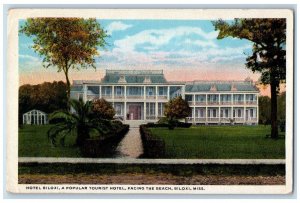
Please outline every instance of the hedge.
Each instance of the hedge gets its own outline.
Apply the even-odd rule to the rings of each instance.
[[[161,158],[165,156],[165,144],[164,140],[161,139],[156,137],[152,134],[148,128],[149,127],[146,123],[146,125],[141,125],[140,128],[140,132],[142,140],[144,152],[143,157],[146,158]]]
[[[165,127],[169,127],[169,124],[165,123],[147,123],[146,126],[149,127],[154,128]],[[175,127],[184,128],[188,128],[192,126],[192,123],[177,122],[176,124],[175,122]]]
[[[85,157],[111,157],[113,154],[117,146],[122,139],[127,133],[129,130],[129,125],[121,125],[115,132],[111,132],[110,135],[104,137],[100,137],[88,139],[86,140],[81,148],[82,155]]]

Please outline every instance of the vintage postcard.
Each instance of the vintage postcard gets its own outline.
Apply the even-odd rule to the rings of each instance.
[[[293,41],[294,34],[293,21],[293,11],[285,9],[203,9],[11,9],[8,18],[8,26],[7,103],[7,191],[14,193],[98,193],[207,194],[289,194],[293,192]]]

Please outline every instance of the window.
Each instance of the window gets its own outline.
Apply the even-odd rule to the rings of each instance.
[[[211,102],[217,102],[218,99],[218,95],[214,95],[216,94],[212,95],[208,95],[208,100]]]
[[[158,116],[164,116],[164,105],[166,104],[162,103],[158,103]]]
[[[249,113],[250,111],[250,117],[253,118],[254,116],[254,110],[252,109],[250,109]]]
[[[162,96],[167,95],[166,92],[167,92],[166,88],[167,90],[167,87],[159,87],[158,90],[159,95]]]
[[[154,87],[147,87],[147,95],[149,96],[153,96],[154,94]]]
[[[146,103],[146,115],[149,116],[155,116],[155,103]]]
[[[139,96],[143,94],[142,87],[130,87],[128,88],[129,92],[128,90],[128,95],[134,95]]]
[[[103,95],[111,95],[112,90],[111,87],[107,86],[105,87],[103,87]]]
[[[212,118],[216,118],[217,116],[217,109],[209,109],[208,112],[208,117]]]
[[[205,100],[205,95],[196,95],[196,96],[195,100],[199,102],[204,102]]]
[[[196,109],[196,117],[199,118],[204,118],[205,116],[204,117],[205,113],[205,109],[201,108],[200,109]]]
[[[88,91],[88,95],[89,93],[92,94],[99,94],[99,86],[87,86]]]
[[[118,95],[122,95],[122,87],[120,86],[116,86],[115,89],[115,94]]]
[[[231,95],[226,94],[228,95],[224,94],[226,95],[221,95],[221,101],[228,102],[231,100]]]
[[[120,104],[115,104],[115,107],[116,115],[122,115],[122,105]]]
[[[193,95],[185,95],[185,100],[191,102],[193,101]]]
[[[228,118],[229,116],[229,109],[221,109],[221,117],[224,118]]]

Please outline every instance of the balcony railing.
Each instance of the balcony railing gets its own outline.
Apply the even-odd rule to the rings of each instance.
[[[223,105],[231,105],[231,101],[220,101],[220,104]]]
[[[154,115],[146,115],[146,120],[156,120],[158,118]]]
[[[194,103],[193,101],[192,101],[188,101],[188,103],[190,106],[195,104]]]
[[[206,102],[204,101],[195,101],[195,105],[206,105]]]
[[[219,118],[217,117],[209,117],[208,116],[207,121],[219,121]]]
[[[87,100],[89,100],[98,99],[99,97],[99,95],[87,95]]]
[[[195,121],[206,121],[206,119],[207,118],[203,117],[199,118],[201,117],[197,118],[196,116]]]
[[[100,96],[104,99],[111,99],[112,97],[112,95],[110,94],[107,94]]]
[[[246,101],[246,104],[249,105],[256,105],[257,103],[258,102],[254,100],[253,100]]]
[[[167,99],[169,97],[166,95],[159,95],[158,94],[157,99]]]
[[[207,104],[210,105],[219,105],[219,102],[217,101],[207,101]]]
[[[143,99],[144,97],[144,95],[127,95],[127,98],[130,99]]]
[[[244,121],[244,117],[241,117],[237,118],[233,118],[234,122],[243,122]]]
[[[156,96],[154,95],[146,95],[146,99],[156,99]]]
[[[244,101],[233,101],[233,104],[236,105],[244,105]]]
[[[252,121],[257,121],[257,118],[253,117],[249,118],[245,118],[247,119],[245,120],[249,122],[250,121],[254,122]]]
[[[117,99],[122,99],[126,97],[123,95],[114,95],[114,98]]]
[[[192,117],[187,117],[187,119],[186,117],[187,121],[193,121],[195,119]]]

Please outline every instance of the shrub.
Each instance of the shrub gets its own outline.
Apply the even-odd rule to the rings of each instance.
[[[115,111],[112,105],[104,99],[102,97],[101,99],[97,99],[93,100],[92,105],[92,109],[94,116],[98,118],[112,120],[115,114]]]

